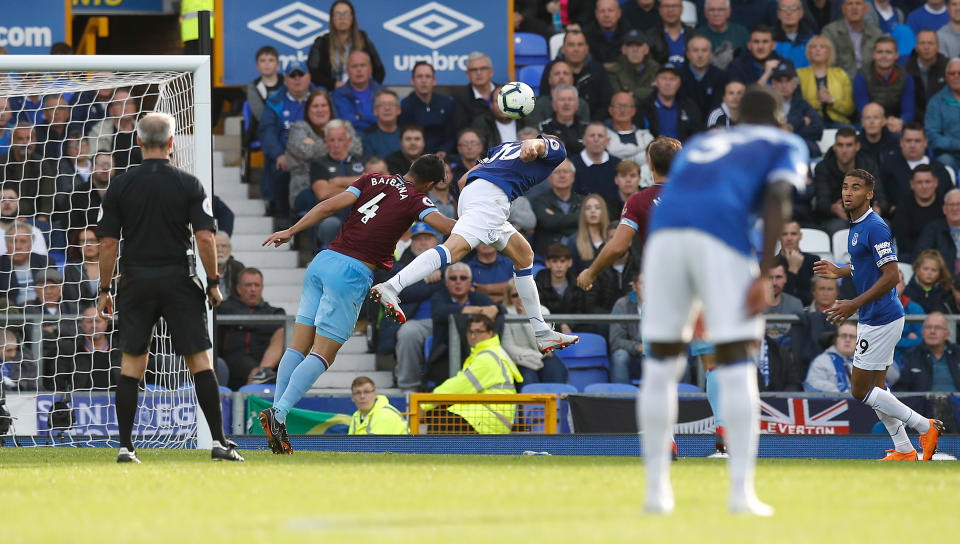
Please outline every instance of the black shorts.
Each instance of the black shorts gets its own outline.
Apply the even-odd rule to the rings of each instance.
[[[119,348],[124,354],[139,355],[148,353],[159,317],[164,317],[176,354],[189,355],[210,349],[212,345],[209,337],[205,293],[197,280],[184,274],[164,275],[124,271],[120,281],[117,297]]]

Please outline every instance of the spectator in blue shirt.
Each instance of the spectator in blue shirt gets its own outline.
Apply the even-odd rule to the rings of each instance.
[[[260,186],[262,198],[269,203],[267,208],[282,222],[289,222],[289,188],[290,176],[285,151],[289,132],[292,125],[304,117],[304,105],[310,90],[311,82],[305,66],[301,61],[293,60],[288,63],[286,76],[282,87],[267,99],[260,122],[258,133],[264,156],[264,166]]]
[[[948,24],[950,20],[945,0],[928,0],[925,4],[909,13],[906,23],[913,31],[915,36],[920,30],[932,30],[936,31]]]
[[[425,148],[428,153],[448,154],[454,151],[453,101],[450,97],[433,92],[436,86],[436,78],[433,66],[425,61],[418,61],[414,66],[411,77],[413,92],[401,101],[401,112],[398,121],[400,125],[415,124],[423,127],[426,141]]]
[[[733,60],[727,68],[730,79],[738,80],[747,85],[754,82],[760,85],[767,85],[775,67],[784,62],[794,64],[775,51],[776,44],[773,39],[773,31],[767,26],[761,25],[752,29],[750,33],[750,38],[747,44],[747,50]]]
[[[373,94],[374,112],[378,122],[366,130],[362,136],[362,148],[365,155],[385,157],[394,152],[400,150],[400,139],[397,119],[400,112],[400,104],[397,94],[389,89],[382,89]]]
[[[377,123],[373,110],[373,96],[382,86],[371,78],[372,72],[370,55],[364,51],[352,51],[348,58],[348,81],[333,92],[334,106],[338,117],[350,121],[356,130],[361,133]]]
[[[476,256],[467,263],[471,270],[473,277],[473,285],[476,291],[487,295],[496,302],[502,301],[507,284],[513,277],[513,265],[511,260],[498,252],[495,248],[485,244],[481,244],[476,247]]]
[[[806,44],[813,35],[813,31],[808,22],[804,17],[804,12],[801,0],[780,0],[778,7],[778,23],[774,28],[773,38],[776,43],[776,51],[782,56],[791,60],[798,69],[809,65],[806,55]]]

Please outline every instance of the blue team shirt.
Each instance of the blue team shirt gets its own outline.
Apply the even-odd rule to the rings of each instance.
[[[727,129],[715,130],[691,138],[674,160],[658,206],[653,211],[648,230],[649,236],[659,229],[680,228],[694,228],[713,236],[744,255],[753,254],[749,236],[756,217],[762,210],[767,184],[786,180],[800,191],[804,191],[809,154],[808,148],[800,137],[773,127],[741,125]]]
[[[851,222],[848,237],[848,249],[850,254],[854,285],[859,296],[875,284],[882,276],[881,267],[885,264],[898,261],[890,230],[884,221],[870,209],[865,215]],[[859,310],[859,322],[871,326],[885,325],[904,316],[903,307],[896,294],[896,288],[892,289],[874,302],[863,305]]]
[[[472,171],[468,177],[467,184],[476,179],[484,179],[500,187],[508,197],[511,202],[533,186],[547,178],[552,172],[566,157],[566,151],[564,145],[555,138],[539,136],[546,141],[547,154],[544,158],[525,163],[519,158],[521,142],[505,142],[495,147],[489,149],[486,157],[480,161],[481,166]]]

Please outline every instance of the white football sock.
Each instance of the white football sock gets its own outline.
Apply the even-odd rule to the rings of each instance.
[[[755,498],[754,476],[759,436],[759,395],[756,376],[757,370],[755,365],[747,362],[719,365],[715,370],[719,384],[719,396],[720,410],[723,415],[726,434],[726,445],[729,456],[728,460],[731,502],[748,502]]]
[[[899,420],[921,433],[926,433],[930,427],[929,419],[925,418],[897,399],[892,393],[885,389],[874,387],[868,394],[863,402],[868,406]]]
[[[648,510],[661,513],[669,512],[673,507],[673,493],[669,475],[672,450],[671,440],[677,417],[677,383],[678,367],[682,369],[686,359],[682,356],[665,359],[645,358],[643,365],[643,379],[637,405],[639,411],[638,418],[642,435],[646,488],[646,497],[645,501]]]
[[[515,269],[515,287],[524,307],[525,313],[535,333],[539,333],[548,332],[552,330],[549,325],[544,322],[541,310],[539,295],[532,273],[532,267],[520,270]]]
[[[906,432],[904,423],[900,420],[886,414],[879,410],[874,410],[879,419],[885,426],[893,441],[895,451],[901,453],[907,453],[915,449],[910,440]]]
[[[450,263],[450,253],[448,248],[443,245],[439,245],[422,253],[386,282],[394,289],[397,294],[405,288],[422,280],[435,271]]]

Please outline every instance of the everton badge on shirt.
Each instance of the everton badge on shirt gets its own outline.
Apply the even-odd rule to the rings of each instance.
[[[852,246],[856,246],[857,245],[858,237],[859,232],[855,232],[853,235],[853,237],[851,243]]]

